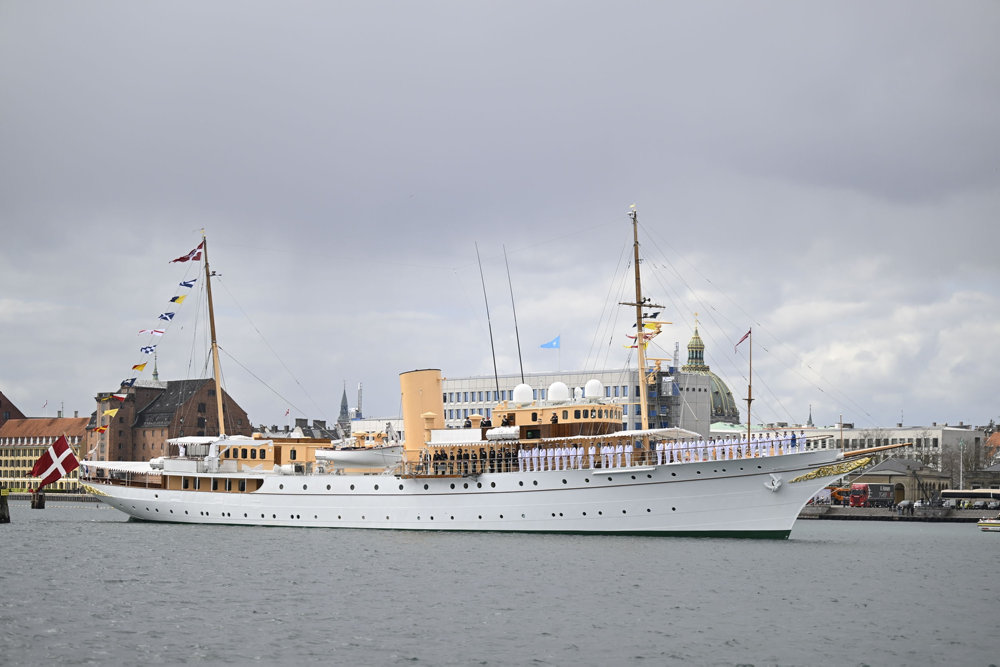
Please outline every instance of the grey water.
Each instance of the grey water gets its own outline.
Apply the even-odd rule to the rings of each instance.
[[[50,502],[44,511],[11,501],[12,524],[0,525],[0,664],[133,665],[137,664],[586,665],[932,665],[988,665],[1000,662],[1000,640],[995,628],[1000,607],[1000,585],[995,571],[1000,534],[980,532],[975,525],[798,520],[789,541],[556,535],[426,533],[332,529],[226,527],[132,522],[118,511],[99,504]]]

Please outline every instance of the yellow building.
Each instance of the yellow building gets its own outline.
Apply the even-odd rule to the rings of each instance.
[[[40,480],[31,476],[31,471],[38,458],[61,436],[65,436],[78,460],[87,452],[80,452],[86,441],[86,429],[89,418],[37,418],[9,419],[0,426],[0,487],[16,491],[29,491],[37,487]],[[67,476],[47,486],[45,490],[75,492],[79,490],[77,469]]]

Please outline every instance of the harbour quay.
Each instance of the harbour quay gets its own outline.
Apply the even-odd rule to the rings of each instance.
[[[915,508],[912,514],[900,513],[894,508],[867,508],[820,504],[821,505],[808,505],[798,514],[798,519],[835,520],[933,522],[977,523],[985,516],[996,515],[996,510],[972,509],[955,509],[944,507]]]

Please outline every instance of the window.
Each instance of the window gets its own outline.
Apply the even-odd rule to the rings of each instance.
[[[297,456],[297,453],[295,448],[291,448],[290,453],[290,460],[296,460]]]
[[[262,447],[259,451],[259,458],[261,459],[265,459],[265,449],[263,448]]]
[[[247,448],[242,448],[241,453],[241,458],[245,459],[248,458],[248,452]]]
[[[197,404],[197,411],[198,413],[202,413],[206,412],[206,404],[202,402]]]
[[[256,459],[257,457],[257,450],[255,449],[250,449],[250,458],[252,459]]]

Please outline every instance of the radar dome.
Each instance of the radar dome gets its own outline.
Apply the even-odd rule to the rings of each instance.
[[[522,383],[516,386],[513,391],[513,402],[516,404],[529,404],[533,399],[533,392],[531,387],[527,384]]]
[[[585,385],[584,394],[587,399],[593,399],[602,398],[604,392],[602,383],[596,379],[590,379]]]
[[[547,395],[549,400],[555,402],[561,402],[569,400],[570,396],[568,386],[564,383],[560,381],[556,381],[549,386]]]

